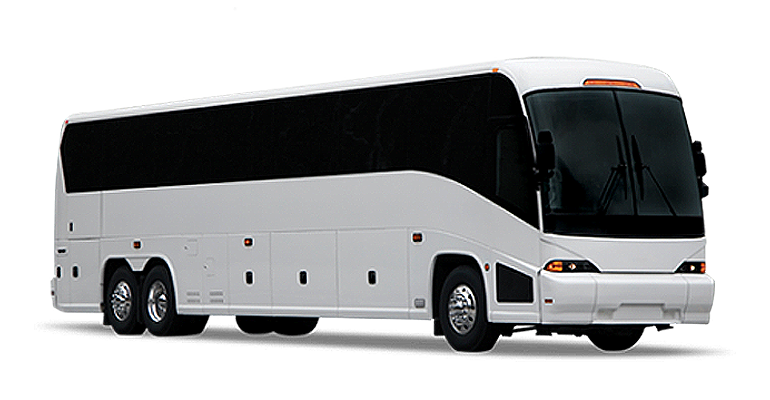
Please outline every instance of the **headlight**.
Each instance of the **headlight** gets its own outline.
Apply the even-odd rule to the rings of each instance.
[[[600,272],[597,267],[587,260],[552,260],[547,263],[544,269],[550,272],[589,272],[598,273]]]
[[[697,261],[688,261],[681,264],[676,271],[676,273],[686,273],[705,274],[706,270],[706,263]]]

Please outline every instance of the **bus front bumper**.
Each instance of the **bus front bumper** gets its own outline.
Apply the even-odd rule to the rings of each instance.
[[[540,276],[541,323],[546,324],[647,324],[651,325],[684,323],[701,324],[708,323],[714,296],[714,280],[707,275],[685,274],[621,274],[599,273],[553,273],[543,271]]]

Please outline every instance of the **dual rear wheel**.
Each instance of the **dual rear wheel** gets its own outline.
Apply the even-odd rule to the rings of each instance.
[[[136,276],[126,267],[119,268],[111,277],[107,288],[105,314],[108,322],[116,333],[123,335],[140,334],[146,329],[155,336],[170,336],[199,334],[204,330],[209,316],[187,315],[181,315],[176,312],[176,302],[171,275],[165,266],[159,265],[152,268],[141,286]]]

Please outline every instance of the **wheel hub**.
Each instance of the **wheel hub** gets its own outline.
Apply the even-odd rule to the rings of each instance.
[[[153,322],[157,323],[162,321],[166,315],[168,304],[168,295],[165,287],[163,283],[159,281],[154,281],[149,290],[147,302],[147,309],[148,315]]]
[[[467,334],[475,325],[477,313],[477,306],[475,296],[471,288],[464,284],[456,287],[452,292],[449,298],[448,304],[449,318],[450,324],[455,332],[461,335]]]
[[[122,322],[128,319],[131,311],[132,303],[132,294],[130,286],[127,282],[121,281],[116,284],[111,296],[111,300],[110,301],[113,315],[117,320]]]

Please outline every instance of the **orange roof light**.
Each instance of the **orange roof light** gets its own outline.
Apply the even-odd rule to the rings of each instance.
[[[493,68],[492,71],[493,73],[497,73],[499,70],[499,68]]]
[[[583,82],[583,86],[613,86],[630,87],[639,89],[642,87],[637,83],[632,81],[626,80],[604,79],[588,79]]]

